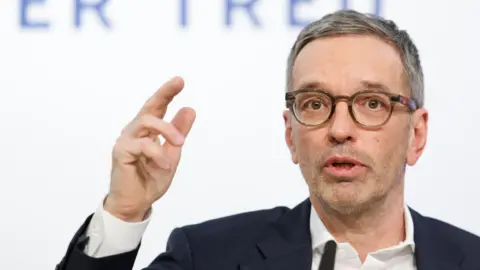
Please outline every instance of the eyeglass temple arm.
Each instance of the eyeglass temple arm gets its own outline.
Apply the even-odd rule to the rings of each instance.
[[[401,95],[396,95],[398,96],[392,96],[391,99],[392,101],[401,103],[402,104],[408,107],[411,111],[415,111],[417,108],[416,102],[413,99],[405,97]]]
[[[291,93],[286,93],[285,96],[286,108],[289,108],[290,109],[293,104],[295,98],[293,94]]]

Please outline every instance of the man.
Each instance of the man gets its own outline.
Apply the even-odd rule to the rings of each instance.
[[[406,165],[414,166],[426,146],[428,113],[424,108],[424,88],[422,68],[417,50],[407,33],[398,29],[392,21],[346,10],[330,14],[309,25],[300,33],[288,59],[285,122],[285,137],[293,162],[299,166],[309,189],[309,198],[292,209],[281,207],[236,215],[175,229],[169,238],[166,251],[157,256],[147,269],[209,270],[318,269],[323,256],[335,249],[324,248],[334,240],[337,245],[334,269],[469,270],[480,269],[480,238],[446,223],[423,216],[404,203],[404,178]],[[137,116],[123,131],[114,148],[110,191],[98,211],[88,218],[75,235],[58,269],[68,270],[93,269],[131,269],[140,246],[141,239],[148,223],[152,204],[163,196],[169,187],[180,159],[182,145],[194,122],[196,112],[189,108],[181,109],[169,124],[163,120],[168,104],[183,88],[183,80],[175,78],[163,85],[146,103]],[[165,138],[165,144],[159,144],[158,135]]]

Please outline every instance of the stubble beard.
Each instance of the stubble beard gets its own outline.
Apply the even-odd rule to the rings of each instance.
[[[395,154],[391,154],[388,160],[393,161],[384,164],[380,167],[366,154],[348,150],[344,146],[337,149],[325,151],[306,159],[300,159],[299,163],[303,175],[309,187],[310,193],[312,196],[325,211],[337,215],[348,217],[355,217],[363,215],[381,206],[395,183],[403,171],[399,160],[393,158]],[[362,162],[368,165],[366,174],[360,179],[339,179],[328,176],[323,173],[323,166],[326,157],[333,153],[338,154],[343,154],[357,158]],[[338,183],[343,180],[350,181],[353,186],[347,191],[343,190]],[[347,192],[350,194],[342,194],[342,192]]]
[[[322,207],[325,211],[337,215],[354,217],[355,216],[359,216],[372,209],[384,199],[386,195],[386,189],[379,176],[369,171],[364,179],[333,179],[318,173],[314,176],[309,184],[310,192],[316,200]],[[355,187],[350,187],[350,190],[346,191],[339,187],[338,188],[339,182],[345,180],[350,181],[349,185],[353,185]],[[348,194],[343,193],[348,192]]]

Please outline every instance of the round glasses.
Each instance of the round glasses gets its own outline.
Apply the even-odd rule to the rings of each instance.
[[[376,127],[384,125],[391,117],[395,103],[399,103],[404,105],[411,111],[415,111],[417,107],[416,103],[411,99],[403,96],[375,90],[360,91],[351,96],[334,96],[326,91],[305,89],[293,91],[286,93],[286,105],[293,113],[298,122],[307,126],[318,126],[323,124],[330,120],[335,110],[336,105],[338,101],[343,100],[347,102],[350,115],[355,122],[362,126],[369,127]]]

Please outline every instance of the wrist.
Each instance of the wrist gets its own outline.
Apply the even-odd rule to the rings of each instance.
[[[131,223],[144,221],[149,209],[137,208],[133,208],[129,209],[128,207],[123,207],[118,204],[114,199],[109,196],[108,195],[104,201],[103,207],[105,211],[106,211],[115,217],[125,222],[129,222]]]

